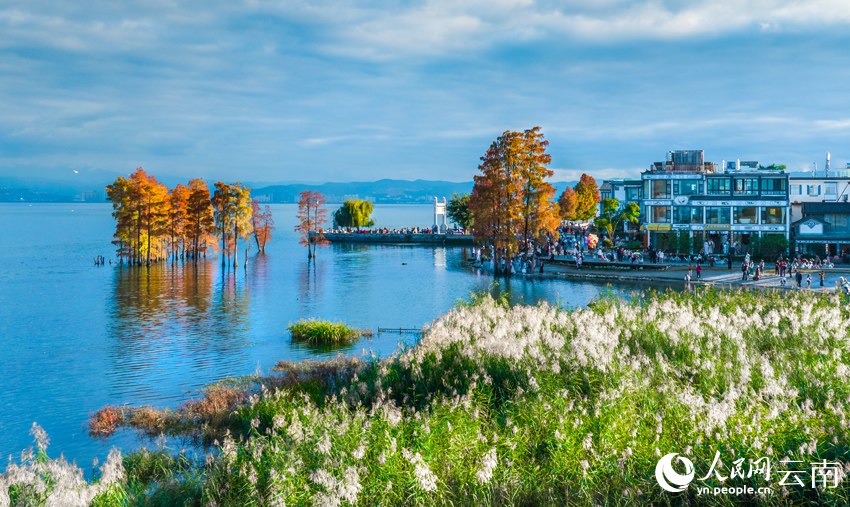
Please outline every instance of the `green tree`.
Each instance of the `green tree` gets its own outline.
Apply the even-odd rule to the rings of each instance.
[[[692,244],[690,235],[688,231],[678,231],[677,236],[677,243],[676,248],[678,253],[686,254],[690,253]]]
[[[371,202],[362,200],[348,200],[341,207],[334,212],[333,219],[335,226],[360,229],[362,227],[374,227],[375,221],[369,217],[373,210],[373,205]]]
[[[783,234],[767,234],[760,238],[755,235],[751,235],[750,242],[748,250],[753,258],[759,259],[772,260],[776,259],[780,254],[784,255],[787,254],[789,243]],[[824,256],[823,251],[818,254]]]
[[[460,227],[465,230],[469,230],[473,227],[474,219],[474,215],[472,211],[469,207],[470,194],[460,194],[454,193],[449,201],[447,205],[447,214],[451,221]]]
[[[608,238],[614,241],[616,233],[624,221],[634,223],[638,222],[640,214],[640,208],[638,204],[634,203],[629,203],[622,208],[618,199],[614,198],[607,198],[602,201],[602,210],[599,217],[595,221],[597,228],[606,232]]]
[[[581,220],[590,220],[596,216],[597,206],[601,199],[597,184],[594,178],[586,174],[582,174],[580,181],[576,184],[575,189],[577,203],[576,206],[576,219]]]

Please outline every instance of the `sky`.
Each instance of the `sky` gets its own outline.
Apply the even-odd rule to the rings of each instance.
[[[548,141],[556,181],[575,181],[585,172],[598,178],[634,177],[672,149],[704,149],[707,161],[750,160],[786,164],[791,170],[822,169],[827,151],[831,151],[833,168],[850,162],[850,3],[845,0],[718,0],[588,1],[480,0],[368,1],[322,0],[173,0],[56,2],[40,0],[6,0],[0,4],[0,175],[67,176],[100,170],[128,173],[139,166],[156,175],[267,182],[371,181],[384,178],[470,181],[486,148],[503,132],[540,126]]]

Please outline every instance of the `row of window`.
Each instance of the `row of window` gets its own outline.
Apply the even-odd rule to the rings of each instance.
[[[699,224],[759,224],[780,225],[786,223],[787,215],[785,207],[768,207],[746,206],[729,207],[661,206],[647,206],[647,215],[652,223]]]
[[[791,195],[797,195],[820,196],[823,189],[823,195],[828,196],[837,197],[838,189],[838,182],[827,182],[822,185],[791,185]]]
[[[707,178],[704,183],[702,179],[662,180],[644,180],[644,195],[649,196],[653,199],[668,199],[675,195],[713,195],[730,194],[733,189],[736,195],[785,195],[787,188],[787,179],[781,178]]]

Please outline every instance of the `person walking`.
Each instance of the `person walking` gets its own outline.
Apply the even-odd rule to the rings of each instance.
[[[688,278],[689,280],[692,279],[693,275],[693,267],[692,263],[689,263],[688,268]]]
[[[807,276],[807,282],[806,280],[807,285],[807,289],[810,289],[811,285],[812,277],[810,272]]]
[[[699,263],[697,263],[696,270],[696,276],[698,280],[701,278],[701,269],[702,271],[701,264]]]
[[[796,287],[799,289],[801,289],[802,283],[802,273],[798,270],[795,277],[796,281]]]
[[[749,270],[748,262],[744,261],[741,268],[742,270],[742,281],[746,281],[748,276]]]
[[[818,274],[819,274],[820,282],[820,287],[823,288],[824,286],[825,277],[825,273],[822,269]]]

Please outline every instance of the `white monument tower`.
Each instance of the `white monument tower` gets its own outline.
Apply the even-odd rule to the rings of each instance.
[[[434,228],[440,233],[445,234],[447,230],[446,217],[446,199],[444,196],[442,202],[437,201],[439,200],[435,196],[434,223]],[[442,216],[442,224],[439,223],[439,217]]]

